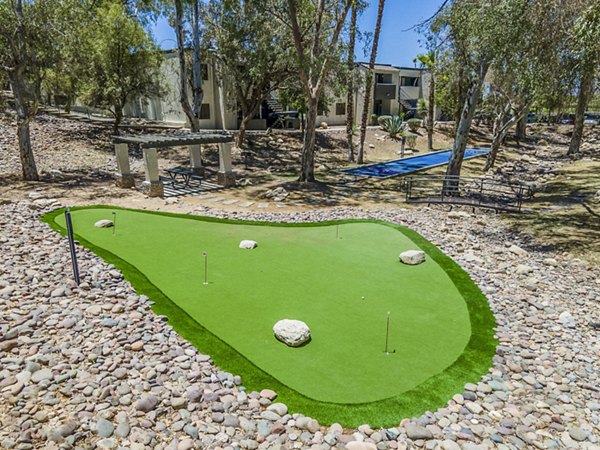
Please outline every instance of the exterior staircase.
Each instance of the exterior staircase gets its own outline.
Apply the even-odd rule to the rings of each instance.
[[[284,111],[283,107],[279,102],[277,97],[275,93],[271,93],[265,100],[269,108],[272,112],[279,113]]]

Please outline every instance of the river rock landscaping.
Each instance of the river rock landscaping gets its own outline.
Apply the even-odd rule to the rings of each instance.
[[[298,222],[356,218],[384,220],[413,227],[461,264],[488,297],[498,323],[496,334],[500,342],[491,370],[477,384],[467,384],[444,408],[398,422],[398,426],[375,430],[366,424],[350,431],[336,424],[325,426],[287,409],[274,391],[246,392],[242,377],[220,371],[210,359],[178,336],[165,319],[150,312],[151,299],[137,295],[119,272],[88,251],[79,248],[82,283],[77,287],[71,280],[67,241],[38,220],[40,213],[63,205],[41,193],[28,200],[0,205],[0,241],[3,261],[0,270],[0,448],[122,448],[141,449],[238,448],[459,449],[566,448],[597,449],[600,421],[598,314],[600,298],[600,281],[598,268],[564,254],[542,252],[508,231],[504,223],[492,214],[469,215],[468,221],[437,209],[366,211],[354,208],[334,208],[289,214],[240,212],[233,215],[238,219]],[[199,207],[189,213],[230,218],[231,212]]]

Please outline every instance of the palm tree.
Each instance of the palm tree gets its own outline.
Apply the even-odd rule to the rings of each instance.
[[[415,61],[420,63],[422,67],[427,68],[430,74],[430,80],[428,100],[428,114],[426,123],[426,127],[428,135],[428,149],[433,151],[433,140],[435,105],[435,71],[434,73],[435,65],[435,54],[433,51],[428,53],[418,55]]]
[[[370,108],[374,69],[378,46],[379,37],[380,35],[382,18],[385,4],[385,0],[379,0],[378,13],[374,34],[373,43],[370,60],[369,67],[366,78],[366,87],[363,106],[359,145],[357,158],[357,162],[361,165],[364,161],[364,145],[366,134],[367,121]]]
[[[356,28],[358,11],[358,2],[354,2],[351,12],[350,31],[347,65],[348,77],[346,111],[347,115],[346,120],[346,125],[348,149],[348,158],[351,162],[355,160],[354,153],[353,133],[354,121],[354,97],[353,93],[354,89],[354,57],[356,37]]]

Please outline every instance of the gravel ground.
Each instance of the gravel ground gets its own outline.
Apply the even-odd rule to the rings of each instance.
[[[167,319],[150,313],[151,300],[137,295],[120,273],[86,250],[78,249],[83,282],[77,287],[71,280],[67,242],[36,219],[41,212],[61,205],[43,197],[0,205],[0,245],[2,249],[0,280],[0,447],[21,449],[90,448],[113,449],[267,448],[428,449],[598,449],[600,432],[599,341],[600,281],[598,268],[563,254],[546,253],[519,240],[494,214],[472,215],[462,211],[446,213],[436,209],[368,211],[352,208],[321,209],[289,214],[221,211],[201,206],[192,213],[259,220],[314,221],[342,218],[369,217],[400,223],[416,229],[461,264],[487,295],[498,322],[496,333],[500,341],[492,369],[476,384],[468,384],[442,408],[416,418],[400,420],[397,427],[372,430],[367,424],[355,430],[343,429],[340,425],[322,426],[279,403],[273,391],[247,392],[239,375],[225,373],[173,331]]]

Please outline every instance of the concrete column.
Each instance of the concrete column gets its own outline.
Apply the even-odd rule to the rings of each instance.
[[[115,152],[118,170],[116,185],[122,188],[132,188],[135,184],[134,179],[130,172],[130,166],[128,156],[128,144],[121,143],[119,144],[115,144]]]
[[[150,197],[162,197],[164,194],[163,184],[160,180],[158,167],[157,150],[154,148],[143,148],[143,154],[145,169],[145,174],[146,178],[142,186],[142,190]]]
[[[196,174],[200,175],[204,175],[204,168],[202,165],[202,159],[201,144],[189,145],[191,167],[192,171]]]
[[[231,153],[233,144],[230,142],[225,143],[219,143],[219,154],[220,166],[219,171],[217,175],[217,183],[225,187],[235,186],[235,175],[232,170],[232,158]]]

